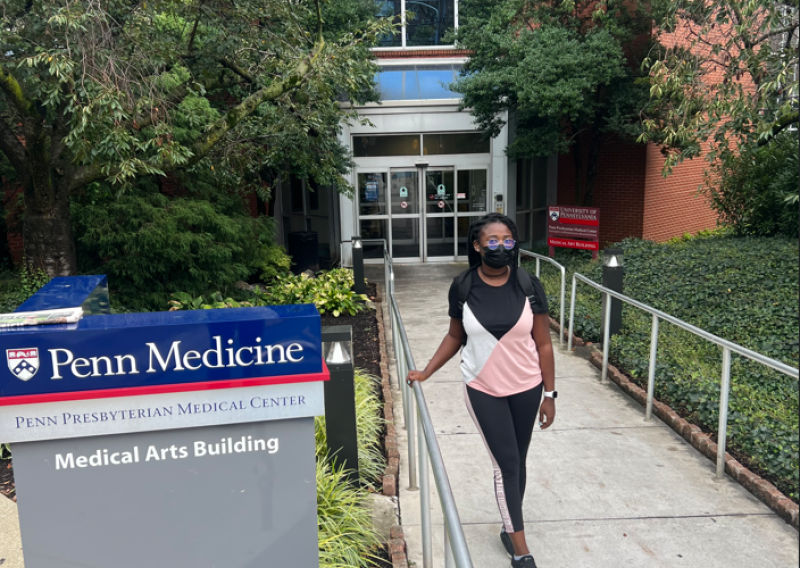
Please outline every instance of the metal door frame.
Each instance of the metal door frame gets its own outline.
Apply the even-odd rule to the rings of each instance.
[[[411,171],[416,169],[418,173],[418,197],[420,201],[419,228],[421,236],[421,257],[395,258],[396,263],[430,263],[464,261],[467,257],[458,255],[458,219],[462,217],[480,217],[491,211],[492,189],[492,156],[488,154],[463,154],[451,155],[437,155],[390,157],[358,158],[356,167],[351,170],[352,184],[355,189],[353,203],[353,234],[360,234],[359,196],[358,175],[362,173],[382,173],[386,175],[388,189],[386,193],[386,215],[379,218],[387,220],[387,244],[393,257],[391,198],[391,171]],[[451,256],[427,257],[427,233],[426,220],[429,215],[425,212],[424,191],[424,176],[427,169],[436,170],[452,170],[454,178],[455,210],[452,215],[454,225],[453,240],[453,252]],[[485,211],[459,214],[457,192],[459,169],[468,170],[485,170],[487,182]],[[364,259],[367,264],[380,263],[378,259]],[[434,214],[438,218],[451,216]],[[410,215],[398,218],[409,218],[414,216]]]

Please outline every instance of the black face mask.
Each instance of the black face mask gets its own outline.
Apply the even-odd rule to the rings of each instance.
[[[514,257],[514,249],[508,250],[501,245],[497,249],[492,250],[487,247],[483,247],[483,262],[488,266],[492,268],[499,269],[504,267],[510,265]]]

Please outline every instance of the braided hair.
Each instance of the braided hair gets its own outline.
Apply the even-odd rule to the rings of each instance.
[[[468,242],[467,246],[468,254],[468,263],[471,268],[477,267],[482,262],[480,252],[474,250],[473,243],[478,240],[483,229],[490,224],[499,223],[506,225],[510,231],[513,238],[517,243],[514,248],[514,258],[512,266],[515,267],[519,264],[519,253],[518,234],[516,225],[510,217],[497,213],[492,212],[480,218],[470,226],[468,233]]]

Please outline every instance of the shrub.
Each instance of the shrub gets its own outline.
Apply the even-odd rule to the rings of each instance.
[[[49,282],[50,278],[43,270],[31,272],[25,269],[21,269],[18,273],[16,278],[7,280],[0,285],[0,313],[9,313],[15,310],[43,286]]]
[[[85,273],[102,273],[108,275],[113,298],[128,307],[142,310],[161,309],[173,292],[182,291],[195,295],[215,289],[226,290],[238,281],[245,280],[257,269],[255,264],[267,262],[262,253],[262,241],[271,240],[273,232],[271,220],[263,217],[255,219],[246,214],[241,197],[237,195],[221,195],[204,199],[190,197],[172,198],[160,193],[154,185],[130,190],[120,196],[83,197],[74,201],[72,208],[80,270]]]
[[[320,568],[365,568],[371,566],[379,541],[372,524],[371,514],[366,502],[366,492],[351,486],[345,477],[344,471],[331,468],[326,459],[318,459],[316,473],[319,552]]]
[[[336,318],[341,314],[354,315],[365,308],[363,301],[367,300],[367,296],[355,294],[351,289],[354,282],[352,271],[347,269],[335,269],[328,272],[322,273],[315,278],[310,278],[304,274],[281,279],[268,289],[264,298],[274,305],[290,304],[313,303],[321,313],[331,312]]]
[[[291,276],[290,270],[292,263],[292,258],[288,255],[283,247],[273,243],[268,245],[262,245],[261,255],[259,259],[256,263],[256,267],[260,270],[260,281],[270,284],[283,278]]]
[[[189,309],[210,309],[214,308],[301,304],[314,304],[322,315],[328,311],[336,317],[342,314],[354,315],[365,308],[366,295],[355,294],[352,290],[353,280],[352,271],[345,269],[336,269],[320,274],[314,279],[304,274],[280,279],[271,287],[263,291],[257,288],[248,300],[237,301],[231,298],[223,298],[219,292],[213,293],[207,301],[201,296],[195,297],[184,292],[173,294],[174,300],[169,302],[170,310]]]
[[[625,294],[712,333],[793,366],[798,367],[798,239],[717,236],[712,234],[663,244],[631,239],[620,244],[625,251]],[[800,409],[797,380],[735,355],[732,362],[728,439],[728,449],[776,484],[789,497],[797,501],[800,465],[797,416]],[[661,321],[656,376],[656,394],[685,417],[710,432],[717,431],[721,351],[717,346]],[[642,387],[646,385],[648,374],[651,316],[634,308],[624,307],[622,332],[610,341],[610,359]],[[575,315],[575,334],[589,341],[600,341],[602,331],[600,294],[583,285],[578,287]],[[576,271],[596,281],[601,281],[601,266],[585,255],[557,255],[570,274]],[[558,311],[559,274],[543,262],[542,275],[553,315]]]
[[[738,235],[759,235],[766,236],[779,234],[794,237],[798,237],[798,170],[800,166],[798,159],[798,133],[786,131],[763,147],[742,147],[739,155],[734,155],[714,167],[705,188],[712,205],[718,212],[722,221],[732,227]]]
[[[382,403],[376,394],[380,379],[356,369],[355,378],[355,391],[358,449],[358,461],[360,480],[366,486],[376,490],[380,487],[386,463],[380,448],[380,438],[384,430],[385,422],[382,416]],[[316,418],[316,441],[318,452],[324,452],[327,447],[325,424],[325,416]]]

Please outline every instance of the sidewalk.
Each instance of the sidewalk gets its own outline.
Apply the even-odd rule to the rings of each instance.
[[[610,382],[600,383],[600,372],[584,359],[561,350],[554,335],[558,397],[556,424],[545,432],[536,428],[528,458],[528,485],[524,509],[528,541],[539,568],[672,567],[703,568],[790,568],[799,565],[798,533],[730,478],[717,482],[712,463],[656,418],[644,423],[643,409]],[[463,385],[456,357],[423,386],[475,568],[507,567],[510,563],[498,537],[500,522],[492,486],[490,458],[464,406]],[[395,265],[396,295],[417,366],[424,367],[448,329],[447,294],[452,278],[465,267],[457,264]],[[410,562],[422,568],[419,491],[408,491],[407,442],[400,409],[395,409],[401,453],[400,503]],[[431,476],[434,568],[443,567],[443,528],[438,496]],[[396,386],[396,370],[391,368]]]
[[[17,504],[0,494],[0,565],[3,568],[23,568],[23,562],[17,508]]]

